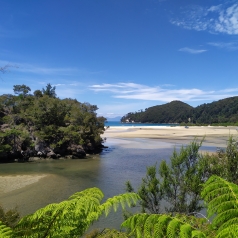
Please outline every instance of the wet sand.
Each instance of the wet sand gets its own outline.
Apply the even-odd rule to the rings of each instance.
[[[19,175],[13,176],[15,175],[4,176],[0,176],[0,194],[5,193],[13,191],[17,189],[20,189],[25,187],[29,185],[37,182],[41,179],[47,176],[46,174],[42,174],[40,175]]]
[[[217,127],[209,126],[200,127],[196,126],[187,128],[179,126],[174,127],[158,126],[135,127],[131,126],[132,127],[111,127],[106,130],[103,136],[107,138],[144,138],[157,139],[166,142],[176,143],[177,142],[183,143],[187,143],[195,138],[201,139],[204,138],[203,146],[204,145],[222,147],[226,146],[228,138],[232,135],[232,136],[237,137],[238,133],[236,129],[238,127],[229,127],[215,126]]]

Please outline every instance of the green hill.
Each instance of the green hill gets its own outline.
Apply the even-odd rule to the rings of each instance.
[[[232,97],[209,103],[200,105],[195,108],[183,102],[179,101],[174,101],[161,105],[154,106],[138,112],[131,112],[126,115],[122,117],[121,122],[130,122],[153,123],[188,123],[190,119],[190,122],[196,124],[232,124],[238,123],[238,97]]]
[[[186,121],[192,114],[193,107],[187,104],[180,101],[172,101],[172,102],[162,105],[154,106],[149,108],[144,111],[132,113],[132,112],[127,114],[126,116],[122,117],[121,121],[124,122],[128,121],[132,122],[132,121],[136,122],[147,123],[180,123]]]
[[[193,119],[195,123],[204,123],[208,124],[217,123],[221,124],[224,123],[237,123],[238,121],[238,97],[232,97],[224,99],[207,104],[203,104],[195,108],[192,118]]]

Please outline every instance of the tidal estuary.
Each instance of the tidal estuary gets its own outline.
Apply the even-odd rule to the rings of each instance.
[[[17,206],[22,216],[31,213],[50,203],[59,202],[67,198],[74,193],[90,187],[97,187],[102,190],[106,198],[125,192],[125,181],[130,180],[135,188],[141,183],[141,178],[145,176],[147,166],[158,164],[164,159],[168,160],[174,148],[180,146],[180,144],[169,143],[151,139],[116,139],[110,138],[105,145],[110,147],[104,150],[100,155],[90,155],[88,159],[76,160],[50,160],[25,163],[0,164],[0,176],[18,176],[25,175],[42,176],[39,181],[18,189],[12,190],[5,192],[0,190],[0,203],[3,207],[8,209]],[[95,223],[93,227],[117,227],[123,219],[121,214],[115,215],[111,214],[105,222],[103,218],[99,223]],[[206,149],[214,150],[216,149],[211,147]]]

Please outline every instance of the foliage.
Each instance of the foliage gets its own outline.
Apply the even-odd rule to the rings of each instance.
[[[13,88],[14,93],[20,95],[25,96],[27,95],[29,91],[31,91],[30,87],[27,86],[23,84],[24,85],[14,85]]]
[[[226,165],[224,168],[226,168],[226,172],[225,170],[227,176],[226,176],[228,181],[238,184],[238,145],[236,140],[231,136],[230,135],[228,142],[225,153],[222,153],[221,156],[221,160],[225,161]]]
[[[122,223],[122,227],[127,228],[130,232],[130,237],[153,237],[162,238],[167,237],[172,238],[179,237],[183,238],[202,237],[214,237],[218,238],[227,237],[238,237],[238,185],[232,183],[213,174],[203,186],[202,196],[208,207],[208,217],[213,217],[212,222],[205,218],[198,218],[191,216],[175,213],[177,214],[147,214],[143,213],[132,216]]]
[[[142,212],[157,213],[161,212],[160,202],[164,199],[168,202],[168,206],[163,207],[166,211],[176,213],[178,212],[183,213],[188,213],[196,211],[200,211],[202,207],[200,193],[202,188],[200,185],[206,180],[208,175],[204,156],[198,152],[202,142],[202,140],[199,144],[196,139],[186,147],[182,147],[178,152],[175,148],[169,162],[163,160],[160,164],[158,173],[156,176],[156,165],[147,168],[146,177],[142,179],[142,182],[137,192],[141,198],[140,204],[142,208]],[[127,182],[127,191],[132,191],[134,190],[130,182]]]
[[[50,97],[56,98],[56,96],[57,96],[55,91],[56,87],[54,86],[53,88],[49,82],[44,90],[44,87],[42,90],[43,95],[46,95]]]
[[[140,206],[141,206],[142,212],[159,213],[160,211],[160,201],[162,200],[162,196],[163,192],[161,188],[159,179],[156,176],[156,166],[151,166],[147,168],[146,178],[142,178],[142,182],[137,192],[141,199],[139,202]],[[129,192],[135,191],[129,181],[126,182],[127,190]]]
[[[145,111],[131,112],[124,116],[121,120],[122,122],[131,121],[145,123],[180,123],[185,126],[188,123],[192,125],[196,124],[197,125],[211,124],[214,125],[238,125],[238,97],[232,97],[224,99],[214,102],[200,105],[194,108],[189,105],[179,101],[173,101],[169,103],[163,105],[159,105],[147,108]]]
[[[41,90],[35,90],[34,93],[33,93],[36,98],[42,97],[43,95]]]
[[[58,203],[50,204],[45,207],[40,209],[33,214],[23,217],[17,225],[13,228],[14,237],[29,237],[33,238],[48,237],[77,237],[82,236],[92,223],[92,222],[96,220],[103,214],[107,215],[113,207],[115,212],[120,204],[124,210],[126,205],[130,206],[136,202],[140,197],[134,193],[129,193],[118,195],[108,199],[103,203],[101,204],[103,194],[99,188],[90,188],[72,195],[68,200]],[[5,236],[10,233],[11,229],[0,223],[0,234],[4,232]],[[105,231],[104,234],[109,234],[109,231]]]
[[[189,105],[185,103],[178,101],[172,101],[172,102],[162,105],[154,106],[146,109],[144,112],[142,111],[137,112],[133,113],[134,112],[129,113],[120,120],[125,123],[127,119],[131,122],[131,121],[145,123],[147,122],[152,123],[175,123],[187,122],[189,117],[191,116],[191,113],[193,108]]]
[[[238,200],[238,185],[230,182],[217,176],[212,176],[206,183],[203,190],[202,195],[205,201],[208,205],[208,217],[214,216],[212,223],[213,227],[219,231],[217,237],[226,237],[232,234],[234,238],[238,236],[238,206],[237,208]]]
[[[168,164],[165,160],[161,162],[159,172],[161,179],[161,188],[164,193],[164,197],[169,203],[169,207],[165,209],[170,212],[189,213],[196,211],[200,211],[202,207],[200,193],[202,188],[201,184],[207,179],[203,162],[203,155],[199,153],[199,149],[202,144],[202,140],[199,144],[196,139],[186,147],[182,147],[178,153],[175,149],[169,163]]]
[[[20,95],[18,96],[14,96],[10,94],[0,96],[0,153],[8,153],[16,151],[21,151],[22,146],[23,146],[30,150],[34,144],[43,142],[49,149],[60,151],[63,146],[65,148],[72,145],[80,145],[84,148],[95,148],[95,150],[100,147],[102,142],[101,135],[104,131],[104,123],[106,119],[103,117],[98,117],[96,113],[97,107],[98,106],[87,103],[81,103],[76,100],[70,99],[62,99],[56,98],[55,88],[48,84],[44,90],[36,90],[33,95],[28,94],[30,88],[25,85],[14,85],[14,91]]]
[[[208,207],[208,217],[213,217],[211,222],[206,218],[198,218],[194,216],[178,213],[154,214],[140,213],[132,216],[123,222],[121,226],[127,230],[126,232],[120,232],[113,229],[106,229],[101,232],[97,231],[85,236],[88,237],[114,237],[163,238],[167,237],[172,238],[178,237],[185,238],[199,237],[203,238],[207,237],[211,238],[234,237],[238,237],[238,185],[214,175],[210,177],[203,187],[202,196]],[[133,193],[123,194],[110,198],[101,204],[103,196],[102,192],[96,188],[92,188],[74,194],[67,200],[57,204],[51,204],[37,211],[33,214],[22,218],[15,228],[12,229],[0,222],[0,233],[1,237],[76,237],[83,235],[93,221],[98,219],[103,213],[107,215],[111,208],[117,209],[118,205],[121,204],[123,208],[125,204],[132,205],[139,199],[139,196]]]
[[[188,216],[177,214],[173,216],[169,214],[154,214],[140,213],[142,214],[137,214],[124,221],[121,226],[130,229],[130,236],[135,237],[155,238],[166,237],[196,237],[206,237],[205,232],[203,232],[203,228],[206,232],[207,227],[205,219],[200,219],[193,216]]]
[[[12,237],[12,235],[13,233],[11,228],[3,224],[1,220],[0,221],[0,237],[3,238],[8,238]]]
[[[14,227],[17,222],[19,220],[19,216],[20,217],[18,212],[16,208],[8,210],[9,211],[5,211],[1,205],[0,207],[0,220],[2,223],[3,224],[9,227]]]

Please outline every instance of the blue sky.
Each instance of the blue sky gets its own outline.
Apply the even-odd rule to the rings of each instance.
[[[75,98],[79,101],[98,105],[98,114],[107,117],[123,116],[127,113],[176,100],[180,100],[194,106],[237,95],[238,91],[237,79],[238,75],[238,1],[202,0],[76,0],[2,0],[0,10],[0,66],[10,65],[7,72],[0,75],[1,84],[0,94],[13,93],[13,85],[24,84],[30,87],[32,94],[35,90],[44,88],[48,82],[56,87],[57,96],[61,98]]]

